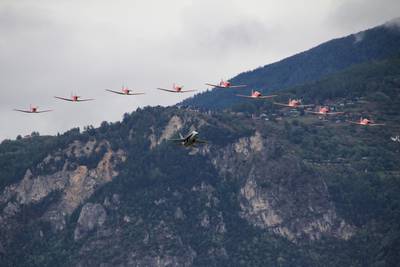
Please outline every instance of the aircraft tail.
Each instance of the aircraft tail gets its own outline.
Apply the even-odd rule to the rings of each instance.
[[[182,140],[184,138],[181,133],[179,133],[179,136]]]

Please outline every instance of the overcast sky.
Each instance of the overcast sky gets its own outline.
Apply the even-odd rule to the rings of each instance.
[[[39,131],[43,135],[61,133],[73,127],[89,125],[97,126],[103,121],[116,121],[121,119],[123,114],[144,105],[170,105],[181,101],[187,94],[170,94],[153,89],[157,87],[170,87],[174,82],[184,85],[186,89],[206,90],[205,82],[218,82],[221,77],[230,78],[241,72],[270,63],[310,48],[322,42],[376,26],[400,15],[400,0],[394,0],[234,0],[112,0],[0,0],[0,140]],[[118,90],[122,84],[147,93],[143,96],[132,97],[115,95],[105,92],[106,88]],[[71,92],[97,100],[91,102],[79,103],[62,102],[52,97],[56,95],[69,97]],[[30,103],[45,109],[55,109],[54,112],[42,114],[25,114],[11,111],[15,108],[29,108]]]

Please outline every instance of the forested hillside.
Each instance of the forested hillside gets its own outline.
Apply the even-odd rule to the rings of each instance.
[[[259,90],[265,93],[319,80],[325,76],[347,68],[353,65],[392,57],[400,54],[400,29],[396,23],[387,23],[387,24],[364,31],[345,37],[329,41],[309,50],[282,60],[278,62],[261,67],[254,70],[242,73],[231,79],[232,83],[248,85],[247,89],[228,90],[218,89],[201,93],[183,101],[181,105],[187,105],[199,108],[212,109],[219,109],[229,107],[236,103],[242,103],[245,101],[234,96],[238,93],[248,93],[253,89]]]
[[[400,170],[399,143],[389,139],[400,134],[399,116],[400,94],[400,59],[394,59],[359,65],[312,83],[287,89],[276,101],[284,101],[291,97],[303,97],[304,103],[325,104],[346,113],[338,117],[323,119],[301,112],[295,112],[275,106],[268,100],[245,102],[223,112],[201,112],[180,108],[147,107],[125,115],[121,122],[111,123],[104,122],[99,128],[88,127],[82,132],[76,129],[55,137],[37,136],[2,142],[0,148],[1,181],[0,204],[0,257],[2,266],[284,266],[395,266],[399,262],[400,236]],[[187,149],[171,144],[168,139],[195,128],[209,143],[199,148]],[[368,127],[351,125],[345,120],[357,120],[362,114],[384,123],[384,127]]]

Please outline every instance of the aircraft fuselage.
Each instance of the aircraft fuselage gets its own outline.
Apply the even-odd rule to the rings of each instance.
[[[197,132],[193,132],[191,133],[186,137],[185,137],[183,142],[182,143],[183,146],[187,147],[192,146],[196,143],[196,139],[198,138],[198,134]]]

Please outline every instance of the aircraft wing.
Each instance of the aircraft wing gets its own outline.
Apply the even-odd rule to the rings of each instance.
[[[156,88],[159,90],[168,91],[166,92],[180,93],[193,92],[198,90],[186,90],[178,91],[169,89],[161,88]]]
[[[307,111],[307,110],[304,112],[313,114],[318,115],[337,115],[344,114],[344,112],[331,112],[323,113],[312,111]]]
[[[104,89],[107,91],[118,94],[123,95],[125,94],[121,92],[108,89]]]
[[[92,101],[95,99],[79,99],[75,101],[78,102],[83,102],[88,101]]]
[[[211,86],[217,88],[242,88],[248,86],[246,85],[239,85],[223,86],[214,84],[206,83],[205,83],[206,85]]]
[[[357,122],[346,120],[348,122],[353,124],[362,125],[358,122]]]
[[[257,98],[266,99],[275,97],[278,95],[269,95],[267,96],[261,96]]]
[[[41,113],[50,112],[54,110],[48,110],[38,111],[34,112],[27,110],[14,109],[14,111],[16,111],[26,113]]]
[[[163,88],[156,88],[159,90],[163,90],[164,91],[176,93],[177,91],[176,90],[172,90]]]
[[[247,98],[256,98],[248,95],[241,95],[237,94],[236,96]]]
[[[325,114],[329,115],[340,115],[345,113],[343,112],[329,112]]]
[[[299,105],[293,108],[299,108],[312,107],[315,105],[311,104],[309,105]]]
[[[246,85],[233,85],[229,86],[229,88],[242,88],[248,86]]]
[[[283,103],[273,102],[273,104],[274,104],[286,107],[292,107],[288,105]]]
[[[218,85],[207,83],[205,83],[206,85],[218,88],[225,88],[225,87]]]
[[[355,124],[365,126],[383,126],[386,124],[370,124],[372,123],[368,124],[362,124],[358,122],[350,121],[346,121],[353,124]]]
[[[53,97],[61,100],[73,102],[73,100],[72,99],[61,97],[55,96]]]
[[[200,143],[205,144],[203,143],[208,143],[208,142],[204,140],[196,139],[195,143]]]
[[[146,93],[130,93],[127,95],[143,95]]]
[[[28,110],[26,110],[14,109],[14,111],[16,111],[26,113],[34,113]]]

